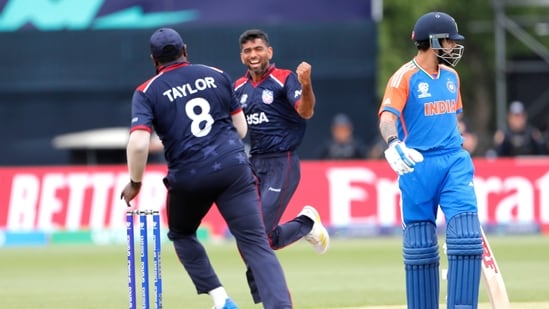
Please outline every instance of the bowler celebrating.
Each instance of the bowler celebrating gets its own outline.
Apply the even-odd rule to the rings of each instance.
[[[241,61],[248,69],[245,75],[234,83],[235,93],[244,110],[248,123],[251,146],[250,159],[259,181],[263,219],[270,244],[273,249],[283,248],[303,238],[310,242],[319,254],[324,254],[329,248],[329,234],[323,225],[316,209],[308,204],[294,219],[279,225],[279,223],[300,181],[300,160],[296,151],[302,140],[306,129],[306,120],[313,116],[316,101],[311,82],[311,65],[305,62],[299,64],[295,73],[290,70],[278,68],[270,62],[273,56],[273,49],[265,32],[258,29],[251,29],[242,33],[239,39],[241,51]],[[261,301],[256,289],[253,271],[248,268],[247,277],[255,303]]]
[[[241,140],[246,135],[247,127],[242,109],[234,97],[231,81],[228,75],[217,68],[189,63],[187,56],[187,48],[179,34],[171,28],[159,28],[150,38],[151,57],[158,74],[137,87],[133,95],[132,108],[131,132],[127,148],[127,156],[130,179],[121,196],[129,203],[139,192],[147,159],[151,131],[154,129],[162,141],[169,172],[164,179],[168,192],[167,202],[168,238],[173,242],[176,254],[186,270],[199,294],[209,294],[212,298],[215,309],[237,309],[235,302],[229,297],[210,262],[206,251],[195,234],[203,218],[215,203],[234,237],[241,255],[256,275],[257,288],[266,309],[292,309],[291,299],[280,263],[269,245],[260,213],[257,185]]]

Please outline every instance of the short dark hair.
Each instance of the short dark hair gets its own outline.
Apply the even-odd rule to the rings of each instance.
[[[269,37],[268,39],[268,34],[263,31],[259,29],[249,29],[242,33],[239,38],[240,46],[249,41],[252,41],[256,39],[260,39],[264,41],[267,45],[268,46],[270,46]]]
[[[418,50],[424,51],[428,50],[431,46],[430,45],[430,41],[428,40],[421,40],[423,41],[418,41],[414,42]]]

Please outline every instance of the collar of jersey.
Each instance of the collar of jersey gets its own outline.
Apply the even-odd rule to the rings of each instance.
[[[180,61],[175,62],[169,63],[159,67],[157,70],[157,73],[161,73],[166,72],[182,67],[190,65],[190,63],[186,61],[182,62]]]
[[[272,72],[276,69],[275,64],[271,64],[268,68],[266,72],[260,80],[256,83],[253,82],[251,75],[251,74],[248,70],[247,75],[246,73],[248,79],[254,84],[258,84],[265,80]]]
[[[422,68],[415,60],[416,59],[412,59],[412,63],[420,70],[423,72],[432,79],[438,79],[440,76],[440,68],[439,66],[438,71],[436,75],[436,76],[432,74],[429,73]]]

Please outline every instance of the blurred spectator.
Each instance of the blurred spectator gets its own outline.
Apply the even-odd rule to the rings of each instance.
[[[543,130],[542,129],[543,133],[544,147],[545,154],[549,154],[549,114],[547,114],[544,116],[545,120]]]
[[[543,147],[542,134],[538,129],[529,124],[528,120],[528,116],[523,103],[519,101],[515,101],[510,104],[507,117],[507,128],[504,130],[498,130],[494,136],[494,148],[496,156],[501,157],[509,157],[533,155],[540,155],[545,153]]]
[[[367,156],[367,148],[365,144],[361,139],[354,136],[353,128],[353,124],[350,118],[344,114],[337,114],[333,119],[331,127],[331,138],[322,145],[318,152],[318,158],[321,159],[345,160],[358,159],[365,159]]]
[[[379,134],[374,138],[374,141],[370,144],[369,145],[367,153],[367,157],[374,160],[379,159],[385,159],[384,151],[387,149],[387,144]]]
[[[462,136],[464,140],[462,145],[465,150],[467,150],[472,156],[475,152],[478,144],[478,139],[477,135],[470,131],[466,121],[461,116],[458,120],[458,127]]]

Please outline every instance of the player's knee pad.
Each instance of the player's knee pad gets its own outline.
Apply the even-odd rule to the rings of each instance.
[[[430,222],[417,222],[406,226],[404,231],[403,246],[403,255],[406,273],[406,292],[408,309],[438,309],[439,303],[439,253],[436,229],[435,225]]]
[[[483,251],[480,225],[477,213],[460,213],[451,218],[447,224],[446,237],[447,252],[448,256],[459,255],[457,256],[470,255],[474,256],[478,255],[482,255]]]
[[[451,218],[447,225],[446,239],[448,259],[448,273],[447,300],[448,308],[467,308],[472,309],[477,308],[478,298],[478,292],[480,281],[481,262],[483,251],[480,224],[476,213],[461,213]]]
[[[403,251],[404,263],[407,265],[418,265],[438,263],[439,261],[439,254],[437,237],[435,224],[428,222],[416,222],[406,226],[404,231],[403,246]]]

